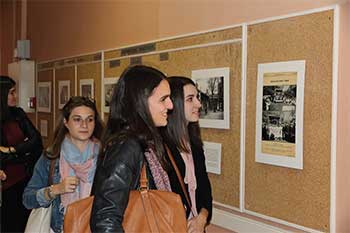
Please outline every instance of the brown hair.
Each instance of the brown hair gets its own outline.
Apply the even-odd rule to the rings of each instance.
[[[58,123],[54,132],[54,138],[52,144],[47,149],[45,155],[50,159],[54,159],[59,158],[61,145],[65,137],[68,132],[68,130],[64,124],[64,118],[67,122],[69,119],[69,117],[74,108],[82,106],[85,106],[90,108],[94,111],[95,115],[95,127],[92,136],[100,141],[102,133],[104,127],[101,119],[97,110],[95,103],[87,97],[75,96],[70,98],[68,102],[63,107]]]

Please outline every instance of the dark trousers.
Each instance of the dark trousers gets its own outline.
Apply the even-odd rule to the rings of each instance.
[[[29,179],[26,179],[19,182],[5,190],[2,191],[1,219],[1,233],[10,232],[24,232],[27,220],[31,211],[25,208],[22,203],[22,195],[25,187]]]

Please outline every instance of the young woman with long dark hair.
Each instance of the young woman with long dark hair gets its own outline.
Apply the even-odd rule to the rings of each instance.
[[[170,90],[168,82],[165,75],[159,71],[151,67],[138,65],[126,69],[122,74],[114,90],[110,106],[110,113],[103,142],[103,156],[96,173],[93,189],[94,200],[91,217],[90,226],[92,232],[123,232],[122,224],[124,213],[128,203],[130,189],[131,191],[137,189],[142,166],[145,160],[150,189],[156,189],[160,190],[171,191],[169,179],[165,170],[166,159],[162,139],[158,128],[166,126],[167,122],[167,113],[173,106],[170,97]]]
[[[181,195],[184,204],[187,208],[188,224],[188,232],[192,233],[197,232],[204,232],[205,228],[211,219],[212,213],[212,195],[210,182],[206,171],[205,160],[199,125],[199,116],[201,104],[198,98],[198,92],[194,82],[188,77],[168,77],[171,91],[171,97],[174,107],[168,118],[168,123],[166,127],[162,132],[164,140],[171,152],[178,168],[183,178],[190,204],[188,203],[174,169],[172,167],[168,170],[172,191]]]
[[[43,149],[41,135],[24,112],[22,108],[16,106],[17,97],[16,88],[16,82],[8,76],[0,76],[0,141],[1,177],[2,181],[1,232],[23,232],[29,213],[22,204],[22,196],[24,188],[31,176],[33,168]]]

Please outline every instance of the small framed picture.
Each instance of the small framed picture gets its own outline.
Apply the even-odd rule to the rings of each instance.
[[[37,105],[38,108],[37,108],[39,112],[51,112],[51,82],[38,82],[37,91],[38,98]]]
[[[203,147],[206,161],[206,166],[207,172],[208,172],[216,174],[221,174],[221,145],[220,143],[216,143],[204,141],[203,143]]]
[[[200,113],[200,117],[199,121],[200,127],[209,128],[230,129],[229,108],[229,79],[230,69],[227,67],[224,68],[220,68],[197,70],[192,71],[192,79],[195,83],[198,90],[199,97],[201,102],[202,106]]]
[[[81,79],[80,82],[80,90],[79,95],[82,96],[87,97],[91,99],[94,99],[94,79]]]
[[[256,152],[255,161],[261,163],[299,169],[303,169],[303,117],[304,95],[305,63],[304,59],[299,61],[292,61],[258,64],[258,72],[256,110]]]
[[[104,112],[108,113],[110,109],[109,110],[110,104],[110,102],[112,98],[114,88],[119,78],[117,77],[112,77],[108,78],[104,78],[103,81],[104,82],[103,89],[104,94],[102,96],[103,100],[102,100],[104,104]]]
[[[70,97],[70,82],[69,80],[66,80],[62,81],[58,81],[58,99],[59,103],[58,105],[59,109],[62,109],[63,107],[68,101]]]

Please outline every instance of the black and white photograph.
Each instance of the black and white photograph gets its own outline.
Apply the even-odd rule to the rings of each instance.
[[[109,110],[110,102],[113,94],[113,90],[118,80],[118,78],[112,77],[108,78],[104,78],[103,83],[104,81],[104,87],[103,85],[104,91],[104,95],[102,95],[104,104],[104,112],[107,112],[108,114]]]
[[[38,99],[37,104],[38,102],[38,111],[41,112],[51,112],[51,82],[38,82],[37,91]]]
[[[218,77],[212,77],[195,79],[196,86],[198,90],[200,99],[202,106],[201,110],[200,115],[202,119],[215,119],[222,120],[224,119],[223,115],[224,111],[223,107],[224,101],[223,90],[224,76]]]
[[[261,139],[264,141],[274,141],[290,143],[295,143],[295,136],[296,102],[296,85],[283,85],[279,86],[263,86],[263,107],[262,130],[262,135]]]
[[[58,103],[59,109],[60,109],[64,108],[63,107],[68,101],[70,97],[70,81],[68,80],[64,80],[62,81],[58,81],[58,97],[59,105]]]
[[[94,99],[94,80],[92,79],[81,79],[80,82],[80,96],[89,97],[87,98]]]
[[[229,68],[215,68],[217,69],[196,70],[192,71],[192,79],[195,83],[198,91],[198,95],[202,105],[200,113],[200,120],[199,122],[201,127],[210,128],[218,128],[229,129]]]
[[[256,126],[256,162],[258,162],[299,169],[303,169],[303,143],[302,139],[303,121],[304,78],[305,72],[305,61],[293,61],[289,62],[285,62],[258,64],[258,72],[256,116],[257,125]]]

